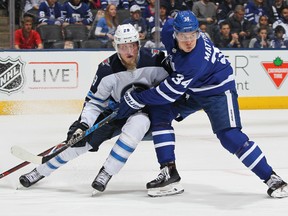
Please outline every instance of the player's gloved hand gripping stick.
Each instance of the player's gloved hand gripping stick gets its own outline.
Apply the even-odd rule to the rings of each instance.
[[[76,144],[93,132],[104,125],[109,123],[116,119],[115,117],[117,114],[117,110],[115,110],[115,111],[105,118],[88,129],[78,136],[73,137],[62,147],[58,149],[52,153],[48,155],[43,156],[39,155],[35,155],[18,146],[12,146],[11,149],[11,153],[15,156],[25,161],[37,164],[41,164],[45,163],[59,154],[68,148]]]

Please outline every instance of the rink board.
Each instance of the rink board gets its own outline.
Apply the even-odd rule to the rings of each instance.
[[[116,51],[96,50],[66,50],[56,51],[52,50],[28,51],[0,51],[0,115],[13,114],[38,113],[70,113],[79,112],[82,107],[83,101],[90,87],[99,64]],[[233,67],[239,98],[240,109],[288,109],[288,83],[287,79],[288,69],[288,58],[287,51],[283,50],[224,50],[222,51]]]

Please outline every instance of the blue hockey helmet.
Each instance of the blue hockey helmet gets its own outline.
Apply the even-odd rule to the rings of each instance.
[[[173,25],[175,33],[184,32],[190,32],[197,31],[199,28],[199,23],[196,17],[192,11],[188,10],[184,11],[179,11],[176,15],[174,19]]]

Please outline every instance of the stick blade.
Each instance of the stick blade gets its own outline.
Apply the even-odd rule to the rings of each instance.
[[[41,156],[37,156],[33,154],[18,146],[12,146],[11,149],[11,154],[18,158],[23,160],[29,162],[36,164],[42,164],[42,158]]]

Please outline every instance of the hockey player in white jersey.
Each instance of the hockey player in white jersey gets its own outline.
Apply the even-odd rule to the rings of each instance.
[[[144,48],[140,48],[139,34],[131,24],[123,24],[118,27],[114,36],[115,48],[117,52],[102,62],[99,66],[90,89],[86,97],[83,109],[78,120],[73,123],[69,129],[67,140],[77,136],[97,122],[104,118],[107,113],[111,113],[117,103],[127,91],[145,89],[155,86],[168,75],[169,68],[165,69],[165,54],[160,51]],[[117,120],[101,127],[86,139],[67,149],[49,161],[38,166],[29,173],[22,175],[19,179],[21,184],[25,187],[29,187],[50,174],[57,169],[69,161],[89,151],[97,151],[100,145],[105,141],[120,134],[106,161],[91,186],[99,191],[104,191],[107,184],[113,175],[119,172],[124,165],[131,154],[135,149],[137,145],[143,138],[150,126],[150,121],[146,112],[138,112],[125,119]]]
[[[214,46],[212,42],[203,34],[199,30],[199,25],[196,16],[190,11],[179,11],[175,18],[169,19],[165,24],[161,32],[162,41],[171,59],[171,64],[174,68],[174,72],[156,87],[140,92],[132,92],[126,93],[119,107],[118,118],[124,117],[134,112],[145,105],[153,105],[168,104],[176,101],[181,96],[186,95],[185,100],[177,104],[181,107],[180,118],[184,118],[195,111],[202,109],[207,113],[213,130],[223,147],[228,151],[233,154],[268,186],[268,195],[277,198],[288,197],[288,187],[286,182],[279,177],[268,163],[264,154],[258,145],[249,139],[247,135],[242,132],[242,128],[237,98],[238,98],[232,67],[220,50]],[[154,194],[153,190],[161,191],[162,188],[173,182],[172,178],[174,174],[170,164],[166,163],[161,166],[161,171],[157,178],[147,184],[147,188]],[[170,145],[165,143],[155,143],[155,148],[159,148],[158,152],[162,152],[163,156],[169,158]],[[130,101],[137,101],[138,107],[134,106],[135,102],[131,105]],[[158,134],[158,140],[161,140],[162,134]],[[165,125],[162,125],[162,130],[165,130]],[[149,119],[153,122],[153,117]]]

